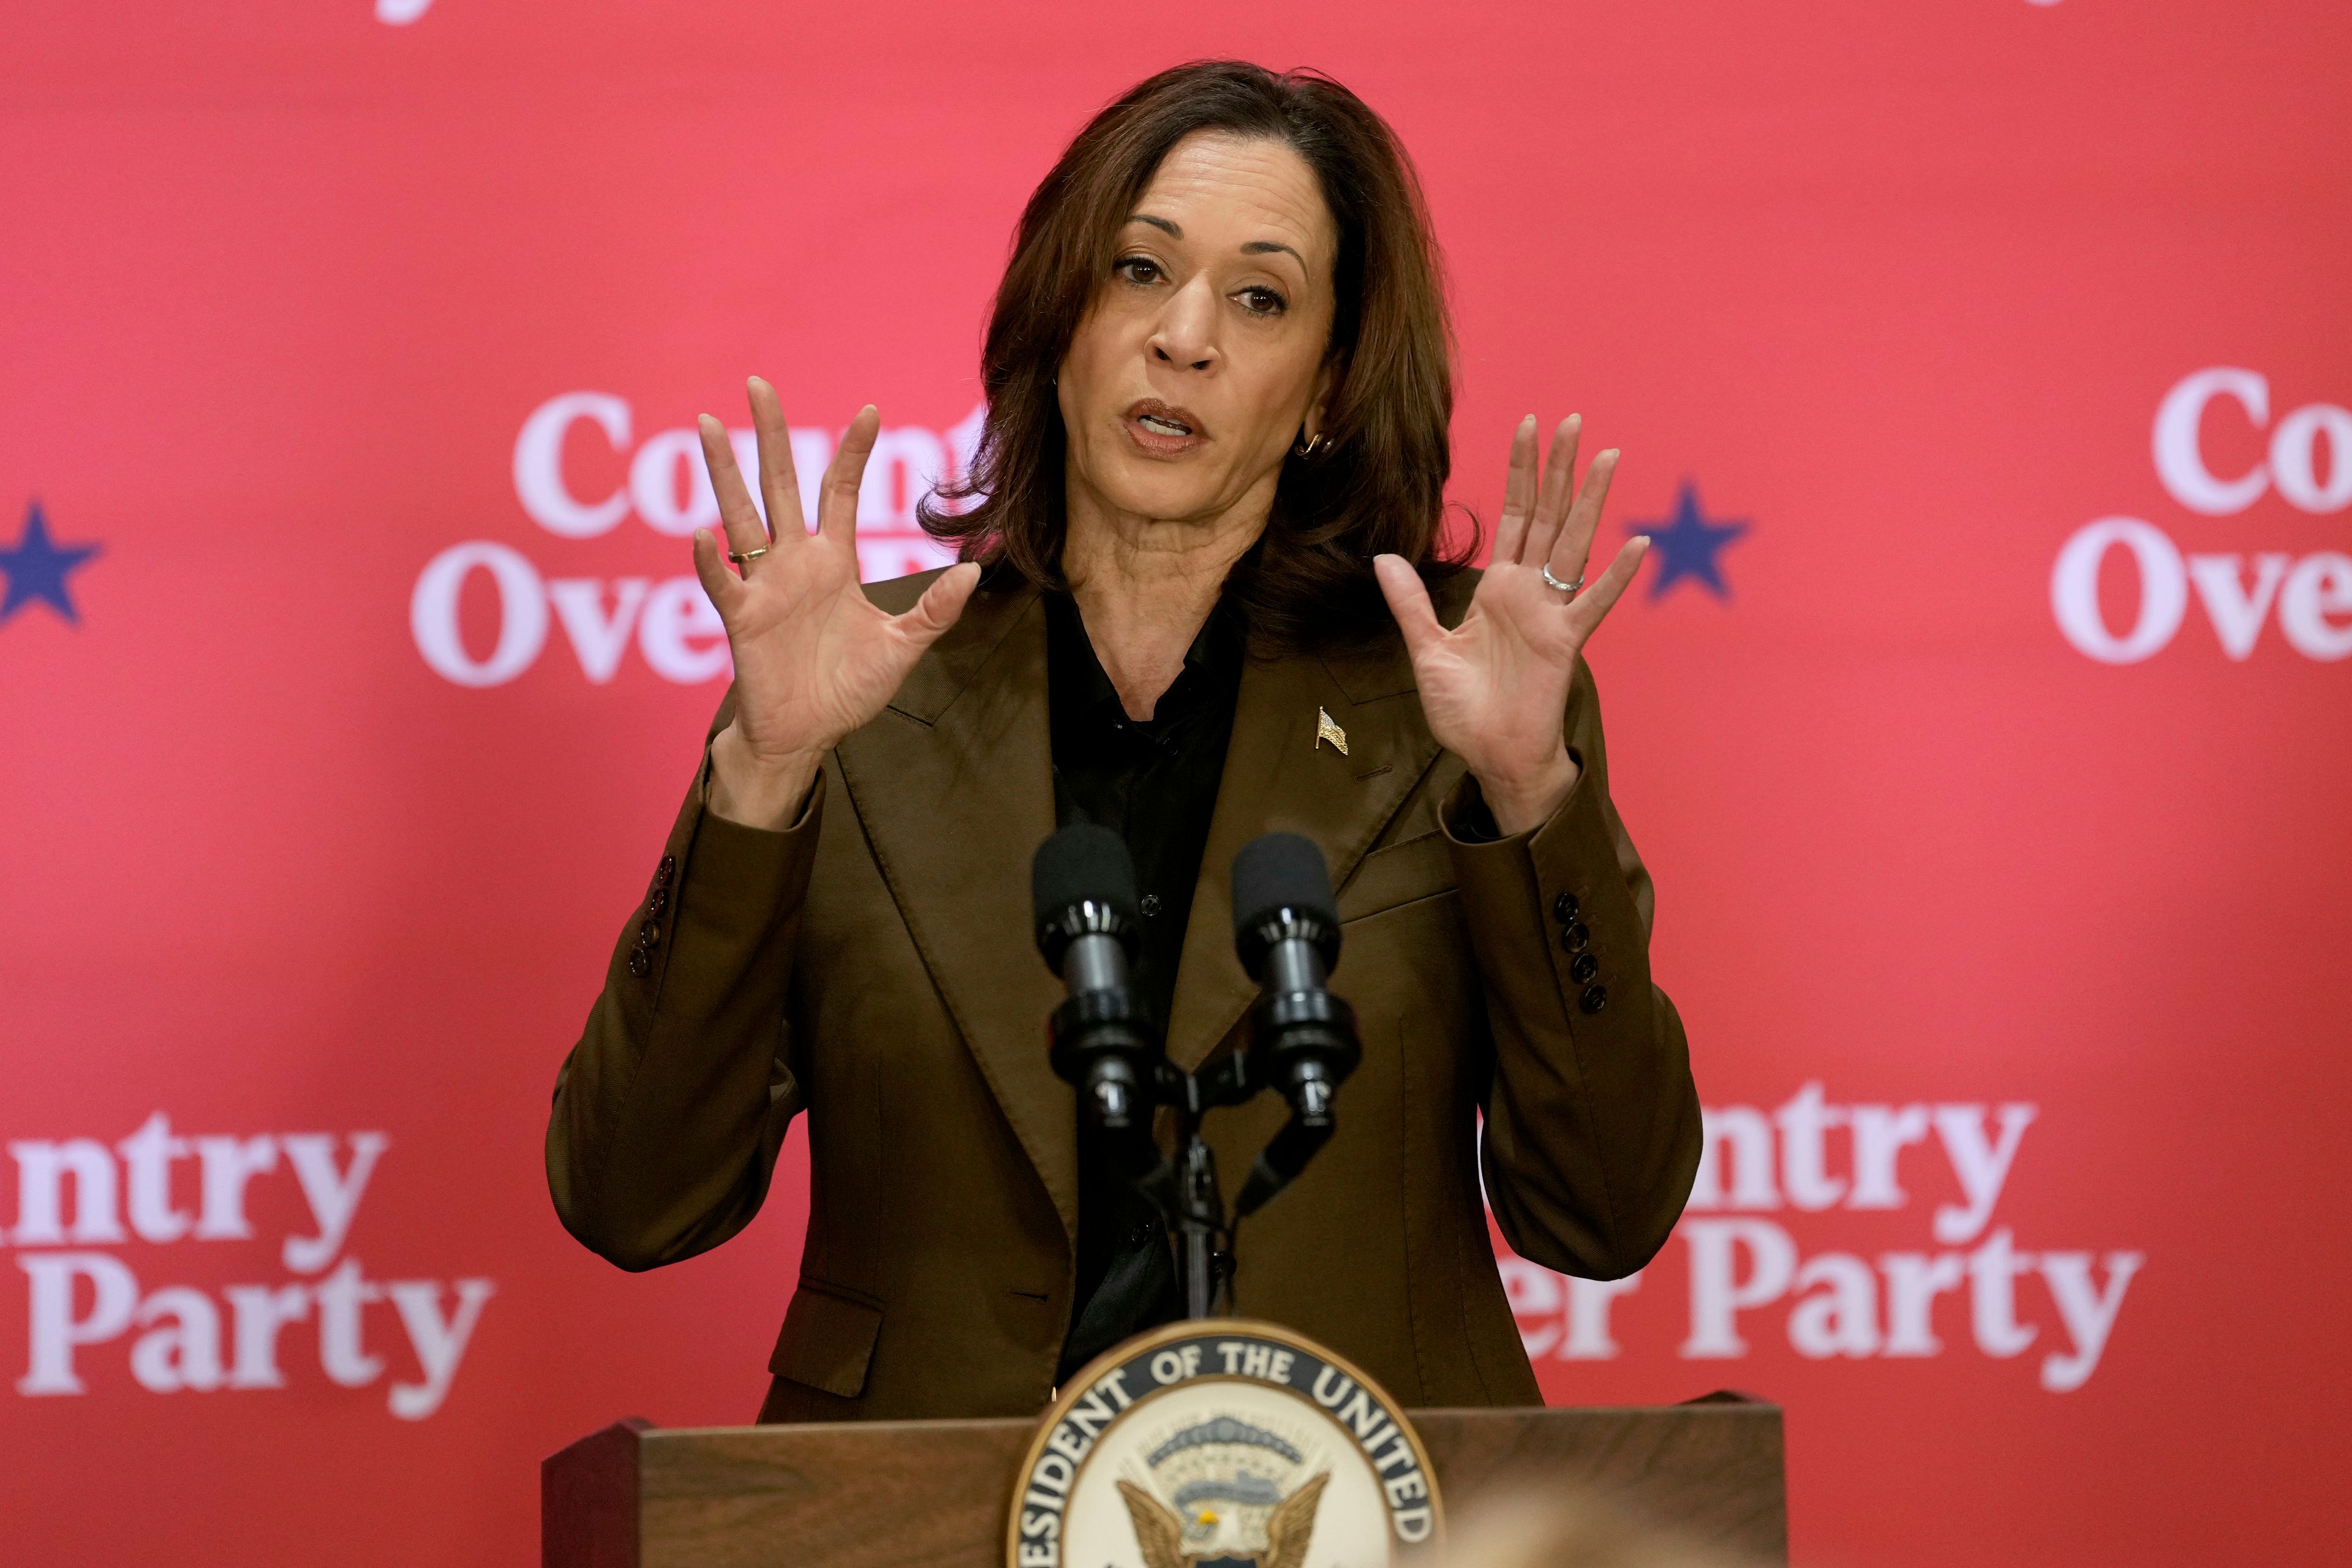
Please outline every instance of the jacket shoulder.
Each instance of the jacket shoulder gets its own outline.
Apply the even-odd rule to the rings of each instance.
[[[1446,573],[1428,584],[1433,609],[1441,624],[1450,629],[1457,627],[1466,613],[1483,574],[1483,567],[1465,566]]]
[[[949,568],[942,566],[909,575],[861,584],[869,602],[893,615],[902,614],[913,607],[934,581]]]

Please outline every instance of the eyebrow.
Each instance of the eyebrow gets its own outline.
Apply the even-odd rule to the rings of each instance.
[[[1291,255],[1304,268],[1307,265],[1305,259],[1293,247],[1277,242],[1258,240],[1245,243],[1239,248],[1244,255],[1257,255],[1279,253]],[[1181,226],[1172,221],[1148,214],[1137,213],[1129,216],[1129,223],[1139,222],[1155,227],[1180,240],[1184,237]]]

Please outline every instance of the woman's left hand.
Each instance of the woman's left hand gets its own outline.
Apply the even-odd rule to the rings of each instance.
[[[1477,781],[1498,827],[1507,836],[1538,826],[1557,810],[1577,782],[1580,768],[1564,743],[1563,715],[1580,649],[1633,577],[1650,541],[1639,536],[1624,544],[1600,577],[1570,596],[1544,581],[1545,567],[1563,584],[1580,582],[1619,454],[1604,450],[1590,463],[1580,491],[1572,482],[1581,418],[1574,415],[1559,425],[1538,487],[1536,419],[1530,415],[1515,434],[1504,505],[1490,560],[1462,623],[1450,632],[1439,622],[1419,574],[1400,555],[1376,557],[1375,574],[1407,644],[1432,736],[1462,759]]]

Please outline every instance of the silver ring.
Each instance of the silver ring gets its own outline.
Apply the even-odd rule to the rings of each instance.
[[[1548,586],[1567,595],[1570,600],[1585,586],[1585,579],[1581,574],[1574,584],[1562,583],[1553,574],[1546,562],[1540,570],[1543,580]]]
[[[761,546],[744,552],[728,552],[728,560],[739,566],[744,566],[769,552],[770,547]]]

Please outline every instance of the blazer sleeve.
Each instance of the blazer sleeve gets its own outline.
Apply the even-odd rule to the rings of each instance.
[[[562,1223],[580,1242],[625,1269],[642,1270],[704,1252],[740,1230],[761,1207],[791,1118],[804,1108],[806,1074],[797,1068],[786,1020],[786,993],[827,789],[821,771],[798,819],[782,831],[751,829],[709,810],[708,749],[671,831],[645,900],[628,917],[583,1033],[559,1073],[546,1141],[548,1184]],[[714,735],[731,719],[731,695],[711,727]]]
[[[1651,980],[1648,949],[1654,910],[1653,884],[1610,800],[1598,696],[1589,668],[1580,663],[1566,717],[1567,741],[1581,769],[1578,782],[1549,821],[1516,837],[1479,839],[1477,825],[1490,821],[1474,779],[1465,774],[1440,808],[1486,1000],[1494,1054],[1481,1156],[1488,1202],[1508,1243],[1522,1257],[1559,1272],[1614,1279],[1641,1268],[1664,1243],[1687,1198],[1702,1148],[1701,1121],[1683,1026],[1672,1002]]]

